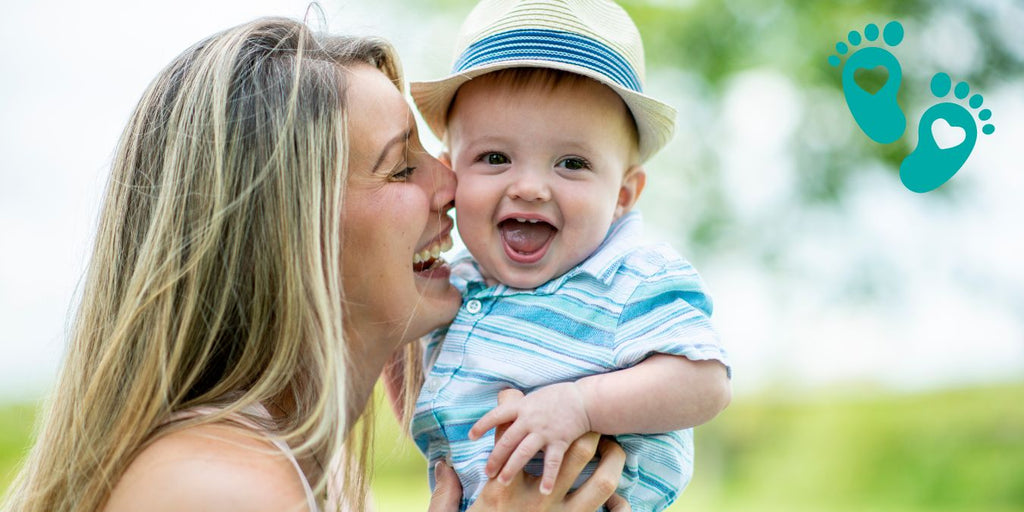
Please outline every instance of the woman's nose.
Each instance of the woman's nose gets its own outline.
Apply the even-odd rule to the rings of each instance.
[[[437,211],[445,212],[454,206],[456,179],[455,173],[440,161],[432,157],[428,157],[427,170],[428,179],[425,184],[428,188],[431,200],[431,209]]]

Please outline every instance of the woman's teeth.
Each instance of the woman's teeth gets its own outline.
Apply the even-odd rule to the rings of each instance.
[[[413,260],[414,264],[417,264],[430,261],[430,260],[439,258],[441,253],[450,250],[453,246],[453,242],[449,236],[434,243],[426,248],[415,254]]]

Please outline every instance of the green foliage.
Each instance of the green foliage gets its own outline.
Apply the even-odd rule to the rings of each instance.
[[[15,404],[13,405],[0,406],[0,493],[8,487],[22,458],[26,455],[34,427],[35,409],[31,404]]]
[[[852,394],[835,392],[786,401],[777,395],[740,398],[718,418],[697,430],[697,466],[692,484],[670,511],[696,510],[739,511],[800,511],[1005,512],[1024,510],[1024,418],[1024,384],[1009,386],[907,395]],[[424,510],[428,497],[425,462],[396,424],[387,407],[378,407],[375,459],[374,494],[381,511]],[[6,486],[29,442],[33,414],[30,405],[0,407],[0,479],[0,491]]]
[[[974,91],[990,91],[1000,84],[1019,83],[1024,77],[1024,62],[1005,28],[1008,5],[984,0],[867,0],[847,1],[793,0],[618,0],[638,25],[644,40],[648,78],[660,74],[666,79],[662,85],[704,109],[698,113],[680,110],[678,136],[670,146],[685,147],[691,158],[684,166],[671,156],[650,162],[664,184],[667,170],[687,175],[681,187],[690,195],[677,198],[695,206],[690,211],[696,218],[677,228],[691,258],[719,256],[740,243],[743,253],[767,264],[787,259],[788,247],[772,247],[773,240],[750,240],[749,233],[758,233],[785,222],[787,213],[749,217],[737,212],[729,197],[735,182],[726,181],[720,155],[748,148],[730,147],[723,136],[735,128],[721,122],[729,85],[746,71],[766,71],[784,79],[796,96],[799,119],[786,138],[787,153],[792,156],[793,189],[782,192],[793,213],[805,209],[814,215],[841,211],[859,176],[869,170],[884,169],[898,185],[899,165],[914,147],[920,114],[935,101],[927,87],[932,74],[956,63],[963,69],[963,58],[944,55],[940,49],[954,47],[973,52],[965,72],[954,79],[968,81]],[[851,30],[862,30],[869,22],[880,26],[897,19],[906,27],[906,40],[893,51],[903,66],[903,83],[897,99],[908,120],[907,134],[895,143],[879,145],[862,134],[845,108],[839,70],[825,62]],[[450,19],[456,27],[478,1],[474,0],[442,0],[414,3],[392,0],[419,16]],[[941,186],[930,197],[950,199],[967,189]],[[972,40],[962,45],[953,42],[960,34],[948,31],[950,23],[967,31]],[[744,122],[771,124],[757,110],[748,112]],[[752,168],[748,179],[750,188],[760,186],[758,171]],[[453,38],[439,43],[447,50],[456,44]],[[685,75],[689,88],[674,79]],[[653,190],[647,195],[670,201]],[[673,147],[662,152],[672,154]]]
[[[871,0],[854,2],[723,0],[660,2],[629,0],[621,2],[639,27],[644,38],[649,68],[674,68],[691,72],[708,83],[708,102],[719,102],[722,88],[739,73],[755,68],[778,70],[803,91],[830,90],[831,100],[838,104],[843,101],[838,71],[825,63],[836,42],[844,39],[850,30],[860,30],[868,23],[883,25],[893,19],[901,20],[912,37],[918,37],[932,19],[943,16],[963,20],[979,41],[978,62],[985,62],[973,73],[956,79],[966,80],[981,91],[1001,80],[1019,80],[1024,72],[1024,62],[1010,50],[1010,42],[999,38],[997,8],[984,2]],[[862,136],[846,144],[815,149],[807,139],[821,138],[815,125],[821,112],[813,106],[817,98],[804,96],[805,118],[794,135],[793,153],[804,156],[797,163],[801,186],[797,198],[806,203],[840,204],[849,179],[862,163],[880,160],[895,172],[911,148],[907,138],[881,147]],[[931,73],[941,70],[941,64],[919,50],[935,41],[924,41],[915,48],[905,45],[896,52],[906,72],[899,100],[911,120],[916,121],[917,107],[927,101],[927,85]],[[702,231],[691,236],[697,244],[715,243]],[[717,143],[710,137],[700,142],[709,152]],[[917,128],[912,122],[908,130]]]
[[[697,430],[697,466],[692,484],[670,511],[697,510],[738,511],[888,511],[923,512],[1012,511],[1024,508],[1024,433],[1024,385],[911,395],[856,395],[830,393],[795,401],[781,400],[777,395],[739,399],[718,418]],[[381,510],[419,510],[428,498],[424,462],[388,416],[379,418],[376,496]]]
[[[775,400],[747,401],[734,405],[709,425],[698,430],[699,448],[698,461],[706,461],[711,468],[698,466],[692,490],[711,503],[723,503],[725,509],[753,510],[752,502],[768,508],[795,510],[919,510],[924,511],[1019,510],[1024,504],[1024,409],[1019,406],[1024,395],[1024,386],[1000,388],[963,390],[923,395],[901,395],[878,398],[843,398],[826,395],[797,403]]]

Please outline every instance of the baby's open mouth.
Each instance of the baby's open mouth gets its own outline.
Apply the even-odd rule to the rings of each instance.
[[[558,231],[554,226],[547,222],[539,219],[511,218],[503,221],[498,224],[502,239],[509,249],[520,255],[529,256],[543,249]]]
[[[441,252],[447,251],[451,249],[453,245],[450,235],[443,238],[434,242],[414,255],[413,260],[413,268],[414,272],[422,272],[436,268],[444,265],[445,261],[440,256]]]

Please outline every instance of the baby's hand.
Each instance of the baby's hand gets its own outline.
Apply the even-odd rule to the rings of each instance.
[[[511,423],[504,435],[497,441],[485,467],[485,472],[489,478],[496,478],[502,483],[508,483],[538,451],[544,450],[544,465],[540,488],[541,494],[551,493],[565,453],[570,444],[591,429],[582,393],[573,382],[549,385],[538,389],[518,400],[501,403],[476,422],[468,434],[471,439],[477,439],[491,429],[504,424]]]

